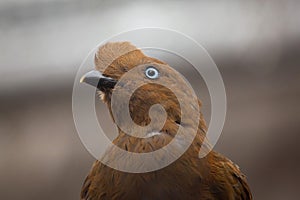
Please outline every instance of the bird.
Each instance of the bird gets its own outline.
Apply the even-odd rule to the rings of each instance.
[[[212,149],[204,158],[199,158],[200,148],[209,149],[205,141],[207,129],[203,114],[199,112],[198,124],[196,134],[187,150],[172,163],[157,170],[140,173],[125,172],[106,165],[99,160],[95,161],[83,184],[80,195],[81,200],[99,200],[114,199],[127,200],[143,199],[147,200],[156,199],[218,200],[252,200],[252,195],[246,177],[240,170],[238,166],[221,154]],[[158,79],[165,75],[169,77],[174,73],[174,69],[161,60],[145,55],[141,50],[126,40],[121,42],[108,42],[98,48],[95,54],[94,61],[95,69],[82,76],[81,82],[96,87],[101,99],[107,106],[114,122],[116,122],[111,106],[113,94],[117,87],[123,87],[127,84],[131,84],[136,80]],[[152,105],[159,104],[163,106],[167,115],[162,129],[149,132],[147,137],[135,137],[118,127],[118,135],[111,143],[127,152],[146,153],[158,150],[169,144],[176,136],[177,132],[180,127],[186,128],[189,124],[183,124],[181,117],[181,107],[185,106],[190,109],[188,96],[184,100],[185,104],[181,106],[173,91],[166,87],[153,83],[147,83],[135,90],[130,98],[129,107],[130,117],[134,123],[140,126],[147,126],[152,120],[148,112]],[[140,73],[133,73],[129,82],[118,84],[123,76],[142,65]],[[177,92],[185,93],[180,86],[184,83],[179,82]],[[197,103],[201,109],[201,102],[198,98]],[[117,158],[110,156],[111,161]],[[113,147],[107,151],[114,151]]]

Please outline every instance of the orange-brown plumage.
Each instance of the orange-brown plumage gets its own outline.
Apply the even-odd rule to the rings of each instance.
[[[241,199],[248,200],[252,199],[251,193],[245,177],[240,171],[238,167],[228,159],[212,150],[206,157],[200,159],[198,155],[200,148],[209,151],[208,144],[204,144],[205,133],[207,129],[204,119],[200,112],[200,118],[197,133],[191,145],[185,153],[177,160],[168,166],[156,171],[145,173],[128,173],[119,171],[111,168],[103,164],[99,161],[95,162],[89,174],[84,182],[81,193],[81,200],[116,199],[217,199],[237,200]],[[119,147],[127,151],[140,153],[151,152],[159,149],[165,146],[173,139],[177,132],[179,126],[185,126],[185,124],[181,124],[181,108],[174,94],[168,88],[155,84],[148,84],[141,87],[133,93],[129,106],[131,117],[136,124],[143,126],[149,124],[150,120],[148,113],[151,106],[158,103],[162,105],[168,114],[167,119],[161,131],[162,134],[153,136],[148,138],[139,138],[128,135],[119,128],[119,135],[114,139],[113,143]],[[111,77],[115,80],[119,80],[121,76],[136,66],[149,64],[163,66],[167,74],[171,76],[173,72],[171,68],[165,63],[154,58],[148,57],[142,53],[139,49],[127,42],[121,42],[119,43],[107,43],[99,49],[95,56],[95,68],[107,77]],[[104,93],[104,99],[110,110],[111,96],[113,88],[101,91]],[[181,90],[180,85],[185,83],[178,83],[178,92],[186,92]],[[188,99],[186,105],[180,105],[189,108]],[[113,147],[107,151],[115,151]],[[199,99],[199,107],[201,103]]]

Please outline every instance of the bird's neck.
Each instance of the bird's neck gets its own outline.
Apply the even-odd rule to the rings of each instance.
[[[144,138],[133,137],[132,135],[137,135],[134,133],[127,133],[123,131],[119,127],[119,132],[118,137],[114,139],[113,143],[123,150],[132,152],[141,153],[145,153],[155,151],[169,144],[175,137],[178,132],[179,127],[183,127],[183,129],[189,125],[182,124],[178,118],[180,119],[180,107],[173,107],[171,114],[169,113],[168,117],[163,127],[159,132],[155,130],[145,133]],[[200,112],[198,124],[198,127],[196,131],[196,135],[193,134],[194,130],[188,129],[185,131],[186,137],[194,137],[189,149],[197,155],[205,140],[206,134],[207,129],[205,120],[202,113]],[[135,112],[131,112],[135,114],[130,116],[134,122],[138,125],[143,126],[147,126],[151,120],[148,115],[144,113],[138,114]],[[113,116],[112,111],[110,105],[111,104],[110,99],[107,102],[107,104],[112,117]],[[191,119],[189,123],[193,124],[198,121]],[[199,99],[199,109],[201,106],[201,102]],[[205,144],[205,146],[209,144]]]
[[[134,137],[131,135],[126,133],[119,129],[119,134],[113,142],[116,145],[126,151],[134,152],[139,153],[146,153],[158,150],[169,144],[175,137],[180,126],[174,121],[167,120],[165,125],[161,131],[156,131],[150,132],[146,134],[146,138],[142,138]],[[192,151],[197,154],[199,151],[204,141],[206,130],[207,130],[205,122],[201,114],[196,135],[190,135],[186,135],[186,137],[195,137],[191,139],[194,140],[193,141],[189,148]],[[189,132],[185,133],[189,134]],[[180,141],[178,144],[180,145]]]

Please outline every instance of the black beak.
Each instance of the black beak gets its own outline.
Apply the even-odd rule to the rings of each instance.
[[[93,70],[91,71],[86,73],[80,80],[81,84],[83,82],[95,87],[101,91],[105,92],[111,89],[115,86],[117,82],[116,80],[109,77],[106,77],[102,75],[99,71]]]

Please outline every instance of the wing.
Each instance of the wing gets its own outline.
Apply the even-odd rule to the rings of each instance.
[[[216,196],[219,196],[220,199],[225,199],[222,197],[226,196],[225,200],[226,199],[235,200],[252,200],[253,198],[251,193],[250,188],[247,182],[246,177],[240,170],[238,166],[236,165],[230,160],[223,156],[219,154],[216,154],[216,158],[215,156],[217,162],[214,164],[215,170],[214,170],[218,186],[212,188],[216,189]]]
[[[90,200],[94,194],[92,194],[93,191],[92,186],[92,182],[95,180],[97,172],[98,167],[100,163],[98,162],[100,161],[96,161],[93,165],[90,172],[89,173],[84,182],[81,190],[80,197],[81,200]]]
[[[228,170],[229,175],[233,176],[232,177],[231,181],[230,181],[235,192],[234,194],[235,198],[235,199],[248,200],[252,200],[252,196],[249,185],[248,184],[246,180],[246,176],[239,170],[239,167],[229,160],[228,160],[225,165],[226,165],[226,169]]]
[[[89,186],[90,188],[92,177],[91,179],[90,175],[88,175],[85,180],[82,187],[80,195],[80,199],[83,200],[88,200],[89,196],[88,197]]]

